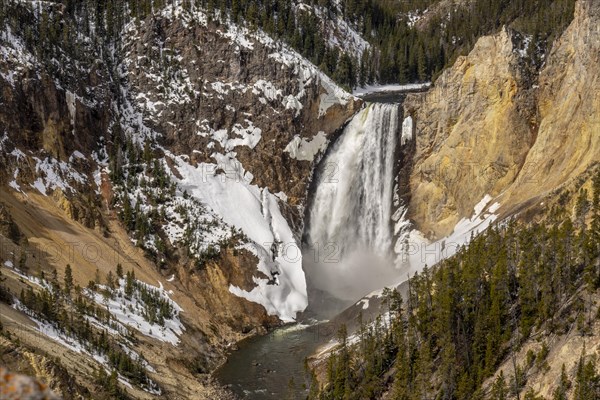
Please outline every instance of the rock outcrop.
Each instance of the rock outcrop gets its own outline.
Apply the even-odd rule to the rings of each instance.
[[[498,34],[481,38],[468,56],[459,58],[451,68],[443,73],[428,93],[409,95],[405,103],[405,114],[413,117],[416,128],[416,143],[415,160],[410,181],[411,200],[409,210],[409,216],[423,232],[433,237],[446,236],[460,218],[470,214],[474,206],[487,194],[496,196],[516,178],[535,136],[534,114],[532,108],[532,94],[525,90],[526,85],[520,66],[522,61],[517,50],[520,38],[516,33],[504,27]]]
[[[540,73],[537,105],[539,114],[539,128],[536,140],[527,155],[524,166],[516,181],[499,200],[508,207],[504,211],[508,213],[519,204],[545,195],[583,173],[592,165],[600,161],[600,3],[592,0],[580,0],[576,6],[574,20],[561,37],[555,42],[546,64]]]
[[[555,43],[538,77],[526,73],[530,68],[525,49],[526,38],[506,27],[497,34],[480,38],[472,52],[467,57],[459,57],[453,66],[442,74],[428,93],[408,95],[404,112],[415,120],[417,141],[414,164],[410,179],[411,198],[408,215],[422,232],[432,238],[447,236],[460,219],[469,216],[474,206],[487,194],[500,201],[502,215],[511,215],[533,199],[544,195],[578,175],[600,160],[600,141],[598,72],[600,68],[598,47],[600,42],[598,3],[584,0],[578,2],[574,21]]]
[[[35,400],[59,400],[60,398],[51,391],[46,385],[31,377],[19,374],[11,373],[4,368],[0,366],[0,397],[5,400],[20,400],[24,399]]]

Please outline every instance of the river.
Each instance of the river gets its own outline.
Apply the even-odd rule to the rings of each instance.
[[[320,345],[329,341],[330,336],[321,333],[320,324],[313,324],[308,325],[300,324],[286,326],[275,330],[266,335],[249,338],[239,343],[239,350],[235,351],[230,354],[226,363],[215,373],[215,377],[224,385],[241,398],[253,400],[265,400],[302,399],[306,398],[311,376],[307,374],[304,366],[306,357],[310,356]]]

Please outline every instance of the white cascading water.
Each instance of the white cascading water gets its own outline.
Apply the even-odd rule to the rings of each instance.
[[[346,127],[342,135],[332,147],[321,164],[315,191],[308,217],[308,224],[305,238],[309,251],[304,251],[305,268],[311,284],[315,287],[343,300],[353,300],[394,280],[399,275],[394,266],[392,223],[395,151],[399,135],[399,104],[371,104],[358,113]]]

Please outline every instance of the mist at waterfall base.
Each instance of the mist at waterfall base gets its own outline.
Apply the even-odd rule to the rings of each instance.
[[[324,263],[309,261],[305,261],[304,267],[309,278],[309,282],[315,289],[329,294],[340,301],[341,306],[346,306],[375,290],[380,289],[397,281],[400,273],[394,268],[394,259],[379,255],[364,249],[348,253],[336,263]],[[309,257],[313,254],[312,250],[304,253],[304,257]]]
[[[355,116],[321,162],[315,176],[315,188],[309,209],[304,241],[303,262],[308,284],[312,291],[313,307],[316,301],[315,293],[338,299],[341,307],[346,306],[372,291],[397,282],[400,275],[394,264],[392,224],[395,152],[399,137],[399,106],[395,104],[370,104]]]

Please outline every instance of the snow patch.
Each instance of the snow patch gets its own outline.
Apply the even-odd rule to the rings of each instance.
[[[354,305],[361,306],[363,310],[367,310],[369,307],[369,300],[368,298],[364,298],[360,300]]]
[[[119,279],[119,287],[114,291],[115,295],[113,298],[106,298],[101,294],[94,291],[87,290],[87,294],[99,305],[104,305],[114,318],[124,325],[130,326],[145,335],[176,346],[180,342],[179,336],[183,333],[184,327],[179,318],[179,313],[183,311],[179,305],[170,299],[169,295],[160,282],[158,287],[153,286],[137,280],[137,283],[143,285],[152,290],[159,291],[162,298],[170,302],[174,310],[173,318],[164,320],[164,326],[154,323],[148,322],[143,316],[143,307],[135,296],[130,299],[126,298],[125,293],[126,279]],[[106,289],[103,285],[97,285],[102,289]]]
[[[173,156],[182,179],[176,178],[181,188],[207,206],[227,224],[242,231],[250,241],[241,247],[251,252],[259,259],[258,269],[270,279],[254,278],[255,288],[248,292],[232,285],[228,288],[232,293],[253,302],[263,305],[270,315],[276,315],[285,322],[293,321],[297,312],[304,310],[307,304],[306,283],[301,261],[300,247],[279,208],[278,198],[266,189],[251,184],[251,175],[246,172],[233,153],[222,154],[214,153],[216,164],[201,163],[193,167],[180,156]]]
[[[10,181],[8,185],[16,191],[21,192],[23,192],[22,191],[19,184],[18,185],[17,180],[19,172],[19,168],[16,168],[13,174],[13,178],[15,178],[11,181]]]
[[[262,137],[262,133],[261,129],[255,126],[252,121],[246,119],[245,122],[248,125],[245,127],[238,123],[233,126],[231,130],[236,137],[231,138],[227,129],[222,129],[216,130],[209,128],[206,124],[198,123],[196,124],[203,130],[197,131],[198,135],[209,138],[220,144],[222,148],[229,152],[238,146],[245,146],[254,149]]]
[[[66,101],[70,116],[70,123],[73,128],[72,132],[74,136],[75,133],[75,129],[76,107],[76,99],[75,95],[71,92],[70,91],[66,91]]]
[[[34,157],[33,158],[36,162],[35,170],[38,177],[34,183],[31,186],[39,191],[42,195],[47,196],[47,190],[53,190],[60,189],[64,192],[69,191],[74,192],[74,190],[70,183],[75,182],[83,185],[86,181],[86,177],[79,173],[67,163],[47,156],[44,160]]]
[[[284,151],[289,153],[291,158],[298,160],[303,160],[312,162],[317,154],[324,151],[329,143],[324,131],[319,131],[312,139],[308,140],[297,135],[295,135],[291,142],[285,147]]]
[[[414,230],[410,232],[408,240],[397,240],[395,247],[395,251],[404,266],[409,265],[403,270],[407,275],[411,275],[422,270],[426,265],[431,266],[439,262],[456,254],[459,248],[468,244],[472,234],[477,234],[487,229],[499,217],[495,212],[500,208],[500,203],[496,202],[491,205],[492,197],[486,194],[479,203],[475,205],[473,215],[469,218],[463,218],[456,225],[452,233],[446,237],[431,243],[425,238],[421,232]]]
[[[265,98],[271,101],[275,100],[282,95],[282,91],[274,86],[273,83],[260,79],[253,86],[252,93],[256,95],[262,94]]]
[[[287,109],[292,109],[296,110],[295,114],[296,118],[300,113],[303,107],[302,103],[294,96],[293,95],[289,95],[285,97],[284,97],[282,102],[286,110]]]

